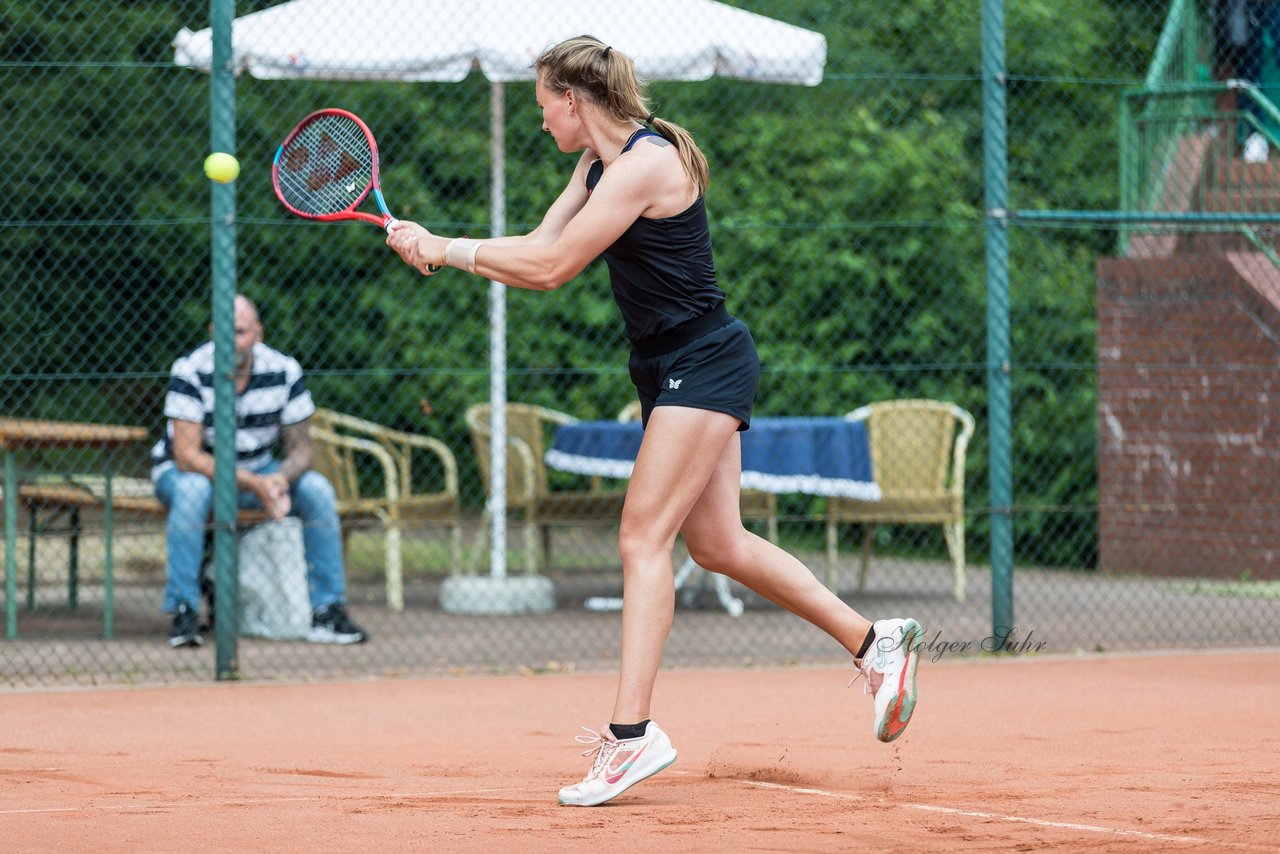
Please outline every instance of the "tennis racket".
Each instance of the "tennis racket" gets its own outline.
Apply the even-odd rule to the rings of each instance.
[[[323,109],[306,116],[289,134],[279,148],[273,161],[272,176],[275,193],[287,209],[300,217],[322,221],[359,220],[373,223],[386,229],[396,222],[386,204],[380,187],[379,156],[375,138],[366,124],[354,114],[341,109]],[[371,193],[380,212],[376,214],[357,209]]]

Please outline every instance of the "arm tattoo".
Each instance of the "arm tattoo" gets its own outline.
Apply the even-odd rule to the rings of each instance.
[[[280,468],[280,473],[284,474],[290,483],[296,482],[298,478],[310,468],[312,463],[312,449],[309,433],[309,419],[304,421],[283,427],[282,432],[285,455]]]

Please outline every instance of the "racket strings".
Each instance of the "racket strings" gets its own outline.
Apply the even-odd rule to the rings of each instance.
[[[344,117],[326,115],[304,126],[283,148],[279,156],[278,185],[284,200],[292,207],[303,214],[316,215],[332,214],[351,209],[363,199],[372,184],[374,156],[369,140],[358,124]]]

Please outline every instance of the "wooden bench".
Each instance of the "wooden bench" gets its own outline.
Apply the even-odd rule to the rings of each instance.
[[[96,487],[75,481],[68,482],[23,484],[19,489],[19,496],[29,507],[33,504],[50,505],[69,508],[102,507],[105,502],[105,487]],[[165,507],[152,495],[141,495],[118,492],[121,482],[131,480],[127,478],[113,478],[113,490],[112,505],[115,510],[153,515],[164,515]]]
[[[328,478],[336,491],[338,516],[342,522],[344,553],[352,522],[373,518],[381,524],[385,538],[386,601],[390,610],[404,609],[402,531],[406,523],[431,522],[449,527],[450,572],[456,572],[461,564],[461,514],[457,462],[451,451],[438,439],[399,431],[329,409],[318,409],[309,422],[314,454],[313,468]],[[76,606],[79,575],[79,538],[82,528],[82,510],[105,509],[106,478],[100,475],[80,475],[22,484],[16,492],[28,511],[29,524],[27,609],[35,606],[36,540],[45,533],[69,537],[68,601],[71,608]],[[135,477],[112,477],[112,511],[118,513],[162,517],[168,512],[155,496],[150,479]],[[105,569],[105,625],[111,625],[113,571],[109,563]],[[265,511],[241,509],[236,523],[244,527],[266,520]],[[373,461],[381,475],[367,483],[359,460],[362,456]],[[419,462],[434,460],[426,479]]]
[[[35,610],[37,540],[44,535],[62,535],[68,537],[68,608],[78,607],[79,570],[79,541],[82,530],[82,510],[106,508],[106,479],[101,477],[82,478],[22,484],[18,490],[18,499],[25,506],[28,516],[28,553],[27,610]],[[167,510],[152,492],[152,483],[145,478],[115,477],[112,481],[111,512],[158,517],[166,516]],[[113,625],[114,595],[113,566],[108,562],[104,567],[104,626]],[[241,509],[237,517],[237,526],[251,526],[270,518],[263,510]]]

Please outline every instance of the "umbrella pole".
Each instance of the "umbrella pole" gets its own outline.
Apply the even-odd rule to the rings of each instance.
[[[506,505],[505,496],[507,449],[507,437],[505,424],[506,382],[506,324],[505,285],[491,280],[489,305],[490,317],[490,394],[492,439],[490,444],[491,462],[491,477],[489,506],[491,530],[491,577],[498,578],[506,577]],[[505,126],[504,82],[491,82],[491,236],[500,237],[505,233]]]
[[[506,563],[507,528],[505,499],[507,448],[505,417],[507,365],[506,354],[506,285],[490,280],[490,401],[491,405],[490,480],[487,506],[490,529],[490,576],[452,576],[444,581],[440,591],[441,609],[448,613],[483,614],[547,613],[555,609],[554,585],[548,577],[535,575],[508,578]],[[505,124],[504,83],[491,81],[491,236],[504,236],[506,228],[505,184]]]

